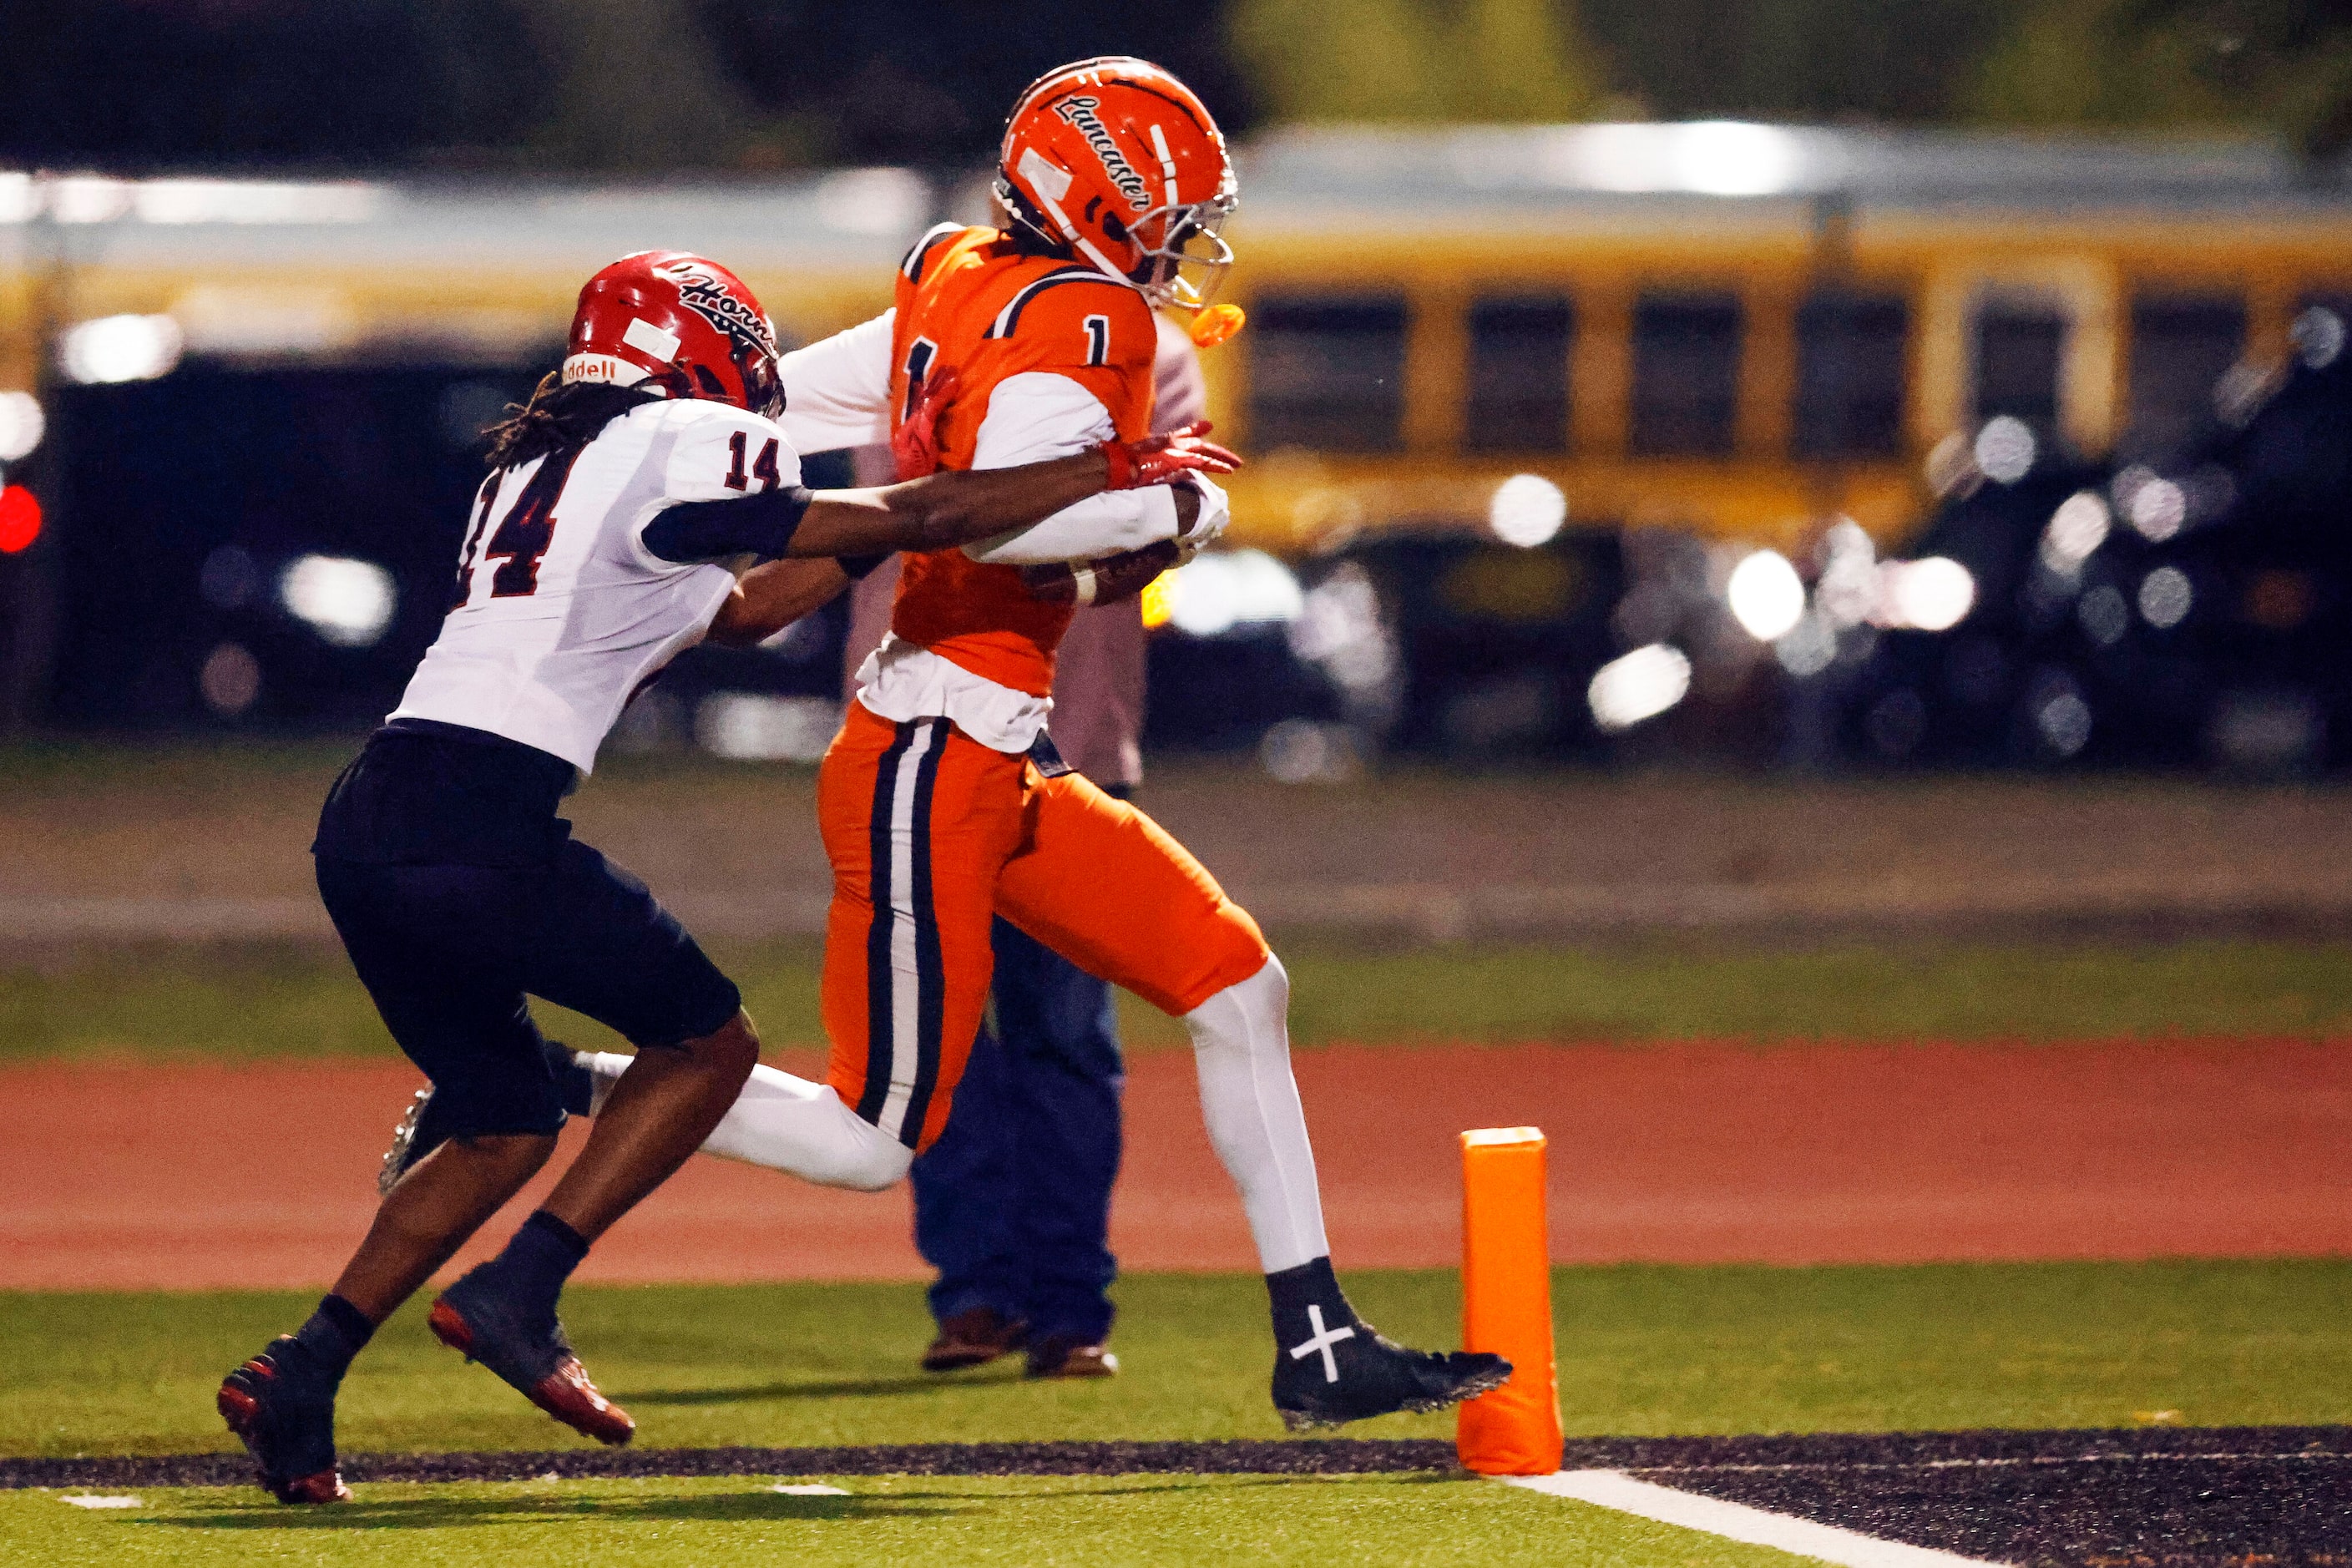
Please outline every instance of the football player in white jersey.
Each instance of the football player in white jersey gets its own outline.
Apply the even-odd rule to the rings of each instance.
[[[390,1033],[428,1078],[446,1140],[392,1183],[370,1232],[311,1319],[232,1373],[218,1391],[219,1411],[257,1460],[263,1485],[287,1503],[345,1500],[331,1435],[334,1394],[350,1362],[379,1325],[546,1163],[565,1114],[552,1050],[530,1021],[531,994],[597,1017],[640,1047],[632,1072],[608,1096],[583,1151],[498,1258],[466,1274],[435,1302],[430,1328],[564,1424],[609,1444],[627,1442],[635,1423],[601,1395],[572,1353],[555,1313],[562,1285],[594,1239],[670,1174],[711,1131],[756,1064],[758,1043],[736,989],[640,882],[576,839],[555,812],[635,692],[688,645],[774,625],[782,595],[830,595],[861,558],[971,542],[1037,521],[1108,487],[1149,488],[1197,470],[1226,471],[1233,458],[1188,433],[991,473],[947,474],[876,489],[811,494],[778,416],[784,405],[772,327],[751,290],[723,267],[680,252],[643,252],[605,268],[583,289],[562,368],[492,435],[491,467],[468,521],[447,619],[399,705],[330,792],[313,847],[322,899]],[[788,556],[837,558],[821,573],[767,574],[746,597],[738,574]]]

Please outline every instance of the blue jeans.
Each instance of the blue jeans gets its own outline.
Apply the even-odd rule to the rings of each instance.
[[[1058,1333],[1097,1343],[1108,1333],[1114,1313],[1107,1293],[1117,1269],[1106,1238],[1109,1202],[1120,1159],[1123,1071],[1110,987],[1000,920],[993,925],[993,1026],[982,1026],[941,1137],[911,1166],[918,1248],[940,1274],[929,1298],[936,1320],[982,1305],[1030,1324],[1033,1339]]]

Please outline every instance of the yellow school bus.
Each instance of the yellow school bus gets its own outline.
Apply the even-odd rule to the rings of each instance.
[[[2260,143],[2193,146],[1691,124],[1286,134],[1258,143],[1245,159],[1230,295],[1251,312],[1248,331],[1208,356],[1214,416],[1255,461],[1235,484],[1237,526],[1255,539],[1295,549],[1352,529],[1480,524],[1501,480],[1531,472],[1560,487],[1572,521],[1672,527],[1792,546],[1842,513],[1896,542],[1924,513],[1927,460],[1940,444],[2007,413],[2053,447],[2092,457],[2179,441],[2210,417],[2217,384],[2284,357],[2292,321],[2308,304],[2352,295],[2352,199]]]
[[[1924,515],[1929,454],[1997,414],[2017,417],[2045,445],[2093,456],[2180,440],[2209,416],[2217,381],[2280,358],[2299,310],[2352,295],[2352,199],[2262,142],[2179,144],[1704,123],[1277,132],[1244,150],[1230,298],[1251,312],[1246,331],[1206,355],[1214,417],[1254,462],[1234,486],[1237,539],[1294,552],[1369,528],[1481,527],[1502,480],[1532,473],[1559,487],[1571,525],[1662,525],[1790,548],[1843,514],[1895,543]],[[171,317],[188,352],[228,360],[457,357],[520,364],[552,354],[583,279],[618,253],[656,246],[698,249],[727,261],[758,288],[789,337],[819,336],[885,307],[898,254],[950,200],[913,173],[886,168],[761,183],[625,187],[67,178],[0,171],[0,389],[34,385],[45,353],[73,323],[125,312]]]

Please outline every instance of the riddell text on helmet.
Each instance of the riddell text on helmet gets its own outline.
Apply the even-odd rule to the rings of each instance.
[[[1068,97],[1052,106],[1055,114],[1080,132],[1101,161],[1113,184],[1139,213],[1149,206],[1148,188],[1141,175],[1129,163],[1097,114],[1100,100],[1094,96],[1082,94]]]

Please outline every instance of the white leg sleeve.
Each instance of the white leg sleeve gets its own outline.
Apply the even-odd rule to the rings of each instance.
[[[731,1108],[701,1147],[704,1152],[787,1172],[818,1184],[865,1191],[881,1191],[907,1176],[913,1152],[856,1115],[829,1086],[813,1083],[762,1065],[757,1066]],[[593,1109],[600,1111],[612,1086],[635,1058],[622,1054],[580,1055],[596,1079]]]
[[[1272,956],[1256,974],[1223,991],[1183,1017],[1193,1039],[1204,1120],[1213,1145],[1239,1190],[1265,1272],[1276,1273],[1328,1255],[1316,1171],[1301,1105],[1290,1067],[1286,1030],[1288,976],[1278,961]]]

